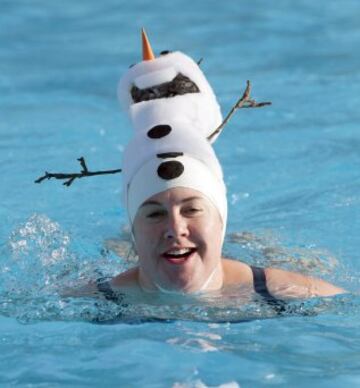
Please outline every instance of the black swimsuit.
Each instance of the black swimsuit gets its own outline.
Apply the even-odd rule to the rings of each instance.
[[[259,267],[250,266],[253,276],[254,289],[257,294],[261,296],[264,301],[267,304],[273,307],[279,313],[284,311],[286,303],[283,301],[276,298],[269,293],[266,282],[266,277],[264,269]],[[105,298],[107,300],[118,303],[121,303],[123,299],[123,295],[118,293],[114,292],[110,284],[109,278],[104,278],[104,277],[96,280],[97,289]]]
[[[103,278],[98,278],[96,281],[97,291],[98,289],[99,293],[103,295],[105,299],[117,303],[122,302],[123,298],[123,294],[115,293],[111,287],[110,282],[108,277],[101,277]]]
[[[297,314],[299,313],[296,309],[293,311],[289,308],[288,304],[284,301],[276,298],[269,293],[266,282],[266,277],[264,269],[254,266],[250,266],[253,276],[254,291],[260,296],[264,303],[273,309],[277,316],[281,316],[286,315],[290,312]],[[107,300],[115,303],[125,308],[128,307],[128,303],[123,303],[125,299],[125,294],[114,292],[110,284],[111,278],[109,277],[103,277],[96,280],[97,290]],[[126,322],[129,323],[156,322],[170,322],[169,320],[161,318],[134,319],[132,318]],[[123,314],[121,311],[115,318],[104,321],[95,319],[94,322],[101,324],[118,323],[119,319],[124,320]],[[314,315],[304,312],[300,311],[301,315]],[[250,319],[242,319],[238,322],[246,322]]]
[[[286,311],[286,302],[282,300],[276,298],[270,294],[267,286],[266,279],[265,271],[263,268],[252,266],[250,266],[253,276],[253,280],[254,288],[255,292],[261,296],[265,303],[273,307],[279,315],[280,314]]]

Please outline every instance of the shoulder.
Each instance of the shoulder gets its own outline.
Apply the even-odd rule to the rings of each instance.
[[[106,296],[108,296],[114,291],[124,291],[124,293],[126,289],[138,289],[137,275],[138,269],[137,267],[120,274],[112,278],[102,278],[95,280],[90,281],[86,284],[79,287],[73,288],[65,288],[61,290],[61,297],[101,297],[105,296],[105,298],[110,299]]]
[[[113,278],[111,279],[110,283],[111,287],[116,288],[138,288],[138,267],[136,267],[119,274]]]
[[[276,297],[291,298],[307,298],[317,296],[331,296],[346,292],[346,291],[326,281],[313,277],[294,272],[273,268],[266,268],[265,271],[267,286],[270,293]]]
[[[331,296],[347,292],[345,290],[318,278],[304,275],[299,273],[270,267],[271,268],[263,268],[266,281],[266,286],[270,294],[277,298],[284,298],[288,299],[297,298],[306,298],[318,296]],[[223,258],[222,262],[224,277],[224,286],[238,285],[253,286],[253,273],[252,268],[248,265],[239,261]]]
[[[242,262],[235,260],[223,258],[222,263],[224,278],[224,286],[228,286],[238,284],[248,285],[252,285],[253,279],[252,271],[250,266]]]

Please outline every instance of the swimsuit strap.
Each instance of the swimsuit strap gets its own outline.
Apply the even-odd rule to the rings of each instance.
[[[119,295],[118,295],[111,289],[110,281],[105,277],[102,278],[98,278],[96,281],[97,290],[104,296],[106,300],[112,301],[115,302],[119,302]]]
[[[274,297],[269,293],[266,282],[266,278],[265,271],[263,268],[252,266],[250,266],[253,276],[253,280],[255,292],[259,294],[266,299],[270,298]]]
[[[253,276],[253,280],[254,288],[255,292],[261,296],[267,304],[271,305],[280,314],[286,311],[285,305],[286,307],[286,302],[282,300],[278,299],[271,295],[268,289],[266,282],[266,276],[264,268],[257,267],[253,266],[250,266]]]

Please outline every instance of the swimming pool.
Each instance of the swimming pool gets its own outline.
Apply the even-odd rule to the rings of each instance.
[[[2,167],[0,243],[0,281],[1,344],[0,383],[4,386],[163,386],[176,387],[233,386],[356,386],[360,379],[360,317],[358,244],[360,196],[360,137],[358,132],[360,67],[358,12],[360,7],[355,0],[314,2],[303,0],[291,5],[288,1],[217,2],[160,2],[151,5],[143,1],[70,2],[52,3],[39,0],[28,4],[20,1],[2,1],[0,41],[0,163]],[[135,307],[134,316],[158,316],[166,321],[134,319],[111,321],[118,307],[89,300],[67,301],[58,297],[59,287],[100,275],[110,275],[132,264],[128,251],[125,213],[120,205],[121,175],[84,179],[67,188],[56,182],[32,183],[45,171],[78,172],[77,157],[84,156],[91,170],[120,168],[121,152],[132,134],[116,100],[116,86],[121,73],[140,58],[139,30],[145,25],[155,50],[180,49],[196,59],[205,58],[201,65],[213,86],[226,113],[244,89],[247,78],[252,81],[254,97],[261,101],[272,100],[272,107],[238,112],[217,142],[216,149],[225,171],[230,213],[225,253],[258,264],[276,265],[321,276],[354,292],[350,295],[309,302],[297,307],[308,313],[276,317],[267,316],[254,305],[244,311],[240,305],[218,309],[214,318],[195,301],[178,308],[146,304]]]

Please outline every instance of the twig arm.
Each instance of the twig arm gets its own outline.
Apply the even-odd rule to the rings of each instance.
[[[228,122],[236,110],[243,108],[257,108],[269,105],[271,105],[271,102],[262,102],[258,103],[254,100],[250,98],[251,86],[251,84],[249,80],[247,80],[247,85],[245,90],[242,96],[231,109],[219,127],[216,128],[212,134],[207,137],[207,138],[210,142],[215,136],[219,134]]]
[[[84,157],[81,157],[77,159],[79,161],[82,168],[82,173],[88,173],[88,170]]]
[[[35,183],[40,183],[46,179],[54,178],[60,180],[67,180],[62,184],[69,187],[73,183],[75,179],[79,179],[85,177],[93,176],[98,175],[102,175],[119,173],[123,170],[119,169],[110,170],[94,171],[89,171],[84,158],[82,157],[77,159],[80,163],[82,169],[80,173],[53,173],[45,172],[45,175],[42,176],[35,180]]]

